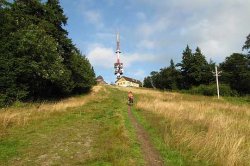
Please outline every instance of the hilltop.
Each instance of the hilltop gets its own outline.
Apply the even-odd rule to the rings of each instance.
[[[247,165],[250,159],[249,142],[250,131],[249,126],[250,104],[246,102],[232,102],[225,99],[218,100],[212,97],[199,96],[150,90],[141,88],[126,88],[107,86],[95,86],[89,94],[72,97],[58,102],[32,103],[17,103],[11,107],[3,109],[0,113],[0,165],[122,165],[152,165],[152,161],[156,165]],[[135,95],[135,103],[130,110],[126,103],[127,92],[131,90]]]

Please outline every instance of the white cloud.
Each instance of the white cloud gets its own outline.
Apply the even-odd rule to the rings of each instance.
[[[146,75],[145,71],[141,69],[139,69],[135,71],[133,75],[134,77],[142,81]]]
[[[91,23],[97,27],[102,28],[104,26],[101,14],[99,11],[95,10],[87,10],[83,13],[85,17],[90,23]]]
[[[94,6],[97,1],[87,0],[77,0],[82,2],[84,16],[88,21],[96,26],[102,28],[102,32],[97,33],[92,32],[100,44],[102,42],[109,46],[115,43],[115,39],[114,34],[110,33],[119,23],[121,32],[124,37],[124,41],[130,42],[129,48],[123,48],[128,52],[122,53],[121,58],[125,65],[129,66],[138,62],[145,62],[150,61],[145,59],[150,59],[154,62],[159,62],[161,55],[165,55],[164,60],[179,58],[187,43],[194,49],[198,45],[206,57],[215,60],[224,60],[224,58],[234,52],[241,52],[241,48],[247,38],[245,38],[250,32],[250,24],[249,20],[250,12],[250,0],[177,0],[157,0],[157,4],[155,0],[129,0],[127,3],[134,8],[129,10],[133,12],[137,22],[129,23],[125,21],[122,23],[124,11],[129,11],[122,9],[119,11],[122,15],[106,18],[101,14],[106,10]],[[101,66],[112,67],[115,59],[114,47],[110,48],[97,44],[91,48],[88,55],[95,64]],[[108,0],[108,5],[114,5],[115,0]],[[137,51],[129,50],[130,48],[139,50]],[[155,56],[150,55],[155,51]],[[123,47],[126,44],[122,43]],[[143,51],[143,54],[138,53]],[[145,53],[148,51],[152,53]]]
[[[75,20],[80,16],[82,20],[77,20],[79,24],[76,28],[72,28],[76,34],[84,33],[83,30],[86,30],[87,34],[75,35],[71,37],[75,40],[79,40],[78,45],[84,49],[92,65],[97,69],[97,73],[112,73],[110,76],[106,74],[106,78],[110,80],[114,79],[113,70],[113,64],[116,60],[115,50],[115,36],[116,28],[120,28],[121,38],[121,46],[124,51],[121,55],[121,60],[124,64],[125,74],[132,77],[138,78],[146,72],[156,70],[169,64],[171,57],[177,64],[181,59],[182,51],[188,43],[193,51],[198,45],[207,59],[211,58],[217,62],[221,62],[227,56],[234,52],[241,52],[241,48],[250,32],[250,23],[249,19],[250,13],[250,0],[156,0],[120,0],[122,1],[108,0],[97,1],[95,0],[76,0],[69,4],[74,6],[69,10],[76,9],[77,15],[73,16],[69,15],[75,24]],[[87,22],[92,25],[86,25]],[[78,27],[78,33],[75,31]],[[64,0],[68,4],[68,0]],[[113,8],[120,6],[120,8]]]
[[[136,76],[140,76],[145,75],[145,71],[141,69],[140,69],[134,72],[135,77]]]
[[[138,47],[149,49],[154,49],[156,45],[155,41],[146,39],[145,39],[141,41],[140,41],[137,46]]]
[[[71,2],[73,4],[75,8],[78,13],[79,14],[83,16],[85,20],[80,20],[83,21],[87,20],[86,21],[94,25],[96,26],[94,27],[98,27],[100,28],[104,27],[104,21],[102,15],[101,10],[96,8],[95,5],[96,2],[92,0],[75,0]],[[113,0],[109,0],[111,1]],[[79,24],[81,24],[80,22]]]
[[[244,41],[246,36],[249,31],[250,25],[247,21],[245,21],[250,13],[250,7],[248,11],[244,10],[240,12],[239,9],[232,8],[231,6],[220,9],[216,14],[210,14],[203,19],[201,16],[200,21],[194,19],[185,29],[185,33],[182,33],[183,37],[189,40],[188,42],[195,43],[201,47],[207,57],[211,58],[216,57],[222,60],[225,56],[229,56],[233,52],[240,52]],[[241,8],[244,9],[244,7]]]
[[[172,43],[168,43],[159,46],[164,47],[170,46],[172,48],[182,45],[184,50],[185,44],[189,44],[195,47],[199,46],[207,57],[218,60],[218,59],[222,60],[227,56],[234,52],[241,52],[241,48],[245,41],[245,37],[250,33],[250,24],[249,20],[250,12],[250,1],[248,0],[193,0],[185,1],[187,0],[158,0],[156,4],[154,0],[137,0],[142,4],[147,6],[151,9],[155,11],[152,15],[152,19],[146,20],[148,21],[138,26],[136,34],[137,33],[141,34],[140,39],[138,43],[138,47],[143,47],[153,49],[158,49],[159,45],[156,40],[160,40],[165,39],[169,41],[175,41]],[[170,52],[172,50],[165,50]]]
[[[116,37],[114,33],[104,32],[99,32],[95,34],[97,35],[96,36],[101,39],[110,39],[111,41],[111,39],[115,40]]]
[[[156,60],[155,58],[156,57],[150,54],[134,53],[130,53],[128,54],[127,54],[122,57],[121,56],[121,61],[123,61],[124,65],[124,67],[129,67],[133,64],[140,63],[138,62],[143,62],[147,63],[148,62],[152,62]]]
[[[158,19],[151,22],[149,21],[148,20],[141,24],[140,23],[137,29],[137,33],[142,35],[140,36],[146,38],[154,35],[156,34],[154,33],[160,33],[165,30],[166,30],[169,24],[169,21],[167,19],[163,18],[156,18]]]
[[[137,44],[137,47],[143,49],[143,48],[148,49],[156,49],[157,45],[157,42],[155,38],[168,29],[169,25],[169,21],[165,18],[161,17],[163,18],[158,18],[152,21],[145,20],[143,23],[138,26],[136,30],[136,34],[139,36],[139,40]]]
[[[89,47],[89,52],[87,55],[87,56],[91,63],[94,67],[111,68],[113,68],[113,65],[116,61],[116,56],[114,51],[112,48],[108,48],[98,44],[94,44]],[[124,55],[122,53],[120,59],[123,64],[124,64],[124,68],[128,68],[133,64],[139,63],[142,62],[151,62],[155,61],[155,56],[149,54],[133,53],[129,53]]]
[[[100,46],[97,45],[96,47],[92,46],[90,47],[92,47],[90,51],[87,56],[93,66],[95,67],[112,68],[113,66],[114,61],[115,63],[115,57],[116,59],[114,52],[112,48],[107,48]]]

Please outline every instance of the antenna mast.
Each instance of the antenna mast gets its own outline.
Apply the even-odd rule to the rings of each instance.
[[[120,78],[123,73],[123,63],[120,63],[120,53],[121,55],[120,46],[120,37],[119,33],[117,33],[116,38],[116,42],[117,46],[116,49],[116,53],[115,51],[117,58],[117,62],[115,63],[114,64],[115,73],[114,73],[117,77],[117,79]]]

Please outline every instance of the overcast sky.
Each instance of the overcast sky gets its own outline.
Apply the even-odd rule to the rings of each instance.
[[[247,36],[250,32],[250,0],[73,0],[61,0],[61,4],[68,19],[68,24],[66,28],[69,32],[69,36],[80,50],[87,56],[94,68],[97,76],[101,74],[108,83],[116,81],[113,72],[113,63],[115,62],[116,36],[116,32],[119,31],[121,36],[121,60],[124,64],[125,76],[132,77],[141,80],[153,70],[157,71],[161,68],[169,65],[171,58],[176,63],[181,62],[182,53],[186,46],[188,44],[193,51],[198,45],[202,52],[206,57],[208,61],[211,59],[217,63],[223,62],[225,58],[235,52],[242,52],[242,48]]]

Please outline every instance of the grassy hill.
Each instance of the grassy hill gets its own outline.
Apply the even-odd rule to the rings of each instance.
[[[249,165],[250,157],[250,104],[246,102],[233,102],[226,100],[218,100],[212,97],[196,96],[142,89],[124,88],[117,88],[109,86],[95,86],[90,94],[82,96],[78,96],[66,99],[56,102],[32,103],[19,103],[9,108],[2,109],[0,112],[0,165],[143,165],[147,164],[142,147],[141,140],[135,127],[128,115],[128,107],[126,104],[127,93],[130,89],[134,92],[136,101],[132,109],[132,114],[148,135],[150,141],[155,148],[166,165]]]

